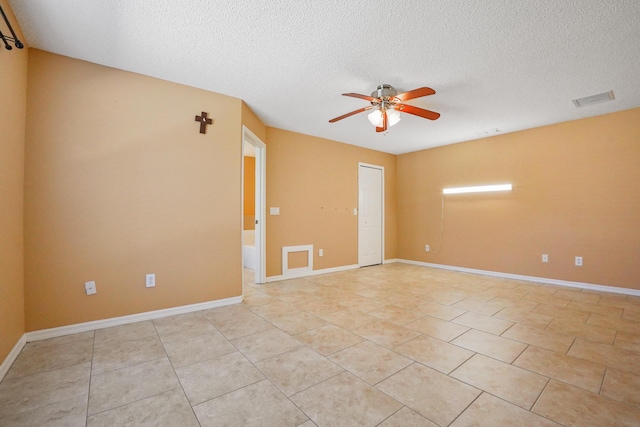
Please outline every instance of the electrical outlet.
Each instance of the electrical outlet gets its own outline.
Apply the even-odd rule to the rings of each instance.
[[[146,277],[146,287],[155,287],[155,274],[147,274]]]
[[[318,253],[319,257],[322,257],[323,255],[323,249],[319,249]]]
[[[97,293],[96,285],[95,281],[88,281],[90,282],[85,282],[85,289],[86,295],[92,295]]]
[[[428,252],[430,251],[430,245],[425,245],[425,251]]]
[[[542,254],[542,262],[544,263],[548,263],[548,254]]]
[[[583,258],[579,256],[576,256],[575,259],[575,265],[578,266],[582,266],[583,264]]]

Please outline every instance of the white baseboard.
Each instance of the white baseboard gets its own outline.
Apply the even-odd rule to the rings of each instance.
[[[155,319],[176,315],[241,303],[243,299],[242,295],[225,299],[169,308],[119,317],[87,322],[83,323],[36,331],[25,333],[26,342],[30,342],[98,329]]]
[[[397,259],[388,259],[383,261],[383,264],[390,264],[399,262],[399,260]]]
[[[359,268],[359,265],[355,264],[353,265],[349,265],[331,268],[317,270],[297,272],[293,274],[274,276],[267,277],[266,280],[267,283],[278,281],[291,279],[312,276],[331,273],[355,269]]]
[[[435,268],[467,273],[519,280],[576,288],[599,291],[636,296],[640,296],[640,290],[579,282],[568,281],[555,279],[498,272],[446,265],[401,259],[398,259],[398,262],[408,264]]]
[[[12,365],[22,350],[26,343],[26,334],[23,334],[10,352],[0,366],[0,382],[2,381]]]

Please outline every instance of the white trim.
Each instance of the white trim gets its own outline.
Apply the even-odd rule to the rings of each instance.
[[[301,272],[297,274],[291,275],[287,275],[273,276],[267,277],[267,283],[290,279],[297,278],[319,275],[338,272],[360,268],[356,263],[352,265],[343,266],[324,269],[316,270],[305,272]]]
[[[382,232],[381,241],[381,256],[382,264],[384,264],[385,256],[385,231],[386,233],[385,223],[385,170],[384,166],[370,164],[362,162],[358,162],[358,219],[357,217],[358,225],[358,236],[360,232],[360,168],[364,167],[381,170],[382,173],[381,198],[382,209],[381,214],[382,218],[381,219],[381,234]],[[360,263],[360,241],[358,237],[358,263]]]
[[[248,143],[255,148],[257,174],[256,175],[256,207],[255,218],[258,222],[255,244],[256,246],[256,266],[255,283],[266,283],[266,154],[266,144],[255,135],[250,129],[243,125],[242,132],[243,144]],[[242,161],[242,190],[244,193],[244,161]],[[244,293],[244,279],[243,281],[243,295]],[[242,206],[242,212],[244,212],[244,206]]]
[[[314,252],[313,245],[301,245],[297,246],[290,246],[282,247],[282,275],[288,277],[302,273],[313,271],[313,258]],[[293,252],[307,252],[307,266],[298,268],[288,269],[288,255]]]
[[[166,317],[175,315],[188,313],[240,303],[242,302],[242,296],[238,296],[224,299],[175,307],[147,312],[124,316],[94,321],[59,327],[31,332],[26,332],[26,341],[29,342],[47,339],[71,334],[127,324]]]
[[[490,276],[548,284],[576,288],[636,296],[640,296],[640,290],[580,282],[567,281],[563,280],[507,273],[453,266],[401,259],[397,259],[398,262],[408,264],[435,268],[454,271]]]
[[[390,264],[399,262],[400,261],[396,258],[397,259],[388,259],[383,261],[383,264]]]
[[[0,366],[0,382],[2,381],[9,370],[19,355],[25,345],[27,341],[26,338],[26,334],[23,334],[10,352]]]

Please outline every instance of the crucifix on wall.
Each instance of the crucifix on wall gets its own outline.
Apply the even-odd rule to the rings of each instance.
[[[200,133],[205,134],[206,132],[206,126],[213,123],[213,119],[207,118],[208,114],[209,113],[203,112],[202,112],[200,116],[196,115],[195,117],[195,121],[200,122]]]

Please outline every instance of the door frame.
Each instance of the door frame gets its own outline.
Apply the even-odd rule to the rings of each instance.
[[[381,241],[381,264],[384,264],[385,258],[385,170],[384,166],[376,165],[362,162],[358,162],[358,244],[358,264],[360,267],[360,254],[361,250],[359,237],[361,232],[360,227],[360,172],[362,167],[380,170],[382,175],[381,190],[381,234],[382,232]]]
[[[256,154],[255,193],[255,210],[256,228],[255,237],[256,259],[255,284],[262,284],[266,283],[266,180],[266,144],[255,135],[250,129],[243,125],[242,132],[242,190],[243,194],[242,201],[242,213],[244,216],[244,144],[251,144],[255,149]],[[244,294],[244,274],[243,276],[243,296]],[[240,248],[244,250],[244,242]],[[244,222],[242,216],[240,221]]]

